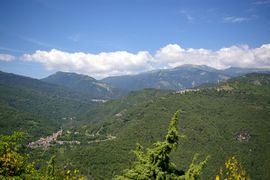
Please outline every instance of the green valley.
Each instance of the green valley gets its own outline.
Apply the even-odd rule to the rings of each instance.
[[[47,150],[47,153],[56,153],[59,165],[71,164],[77,168],[88,178],[101,179],[109,179],[118,174],[123,170],[131,166],[134,156],[130,151],[134,149],[137,142],[141,143],[145,147],[149,147],[152,143],[162,139],[166,133],[167,128],[171,115],[177,110],[181,109],[181,115],[178,127],[181,133],[185,134],[187,138],[179,140],[179,148],[171,154],[175,164],[180,166],[181,169],[187,169],[192,160],[194,154],[199,153],[201,160],[208,155],[211,156],[205,169],[202,174],[203,179],[209,179],[214,177],[219,173],[219,169],[229,157],[236,156],[246,169],[252,179],[268,179],[270,175],[267,169],[270,165],[269,163],[270,137],[269,131],[270,125],[269,119],[270,108],[269,104],[270,100],[270,75],[251,74],[246,76],[233,79],[214,87],[205,88],[198,91],[189,91],[182,93],[168,92],[157,95],[155,90],[147,90],[136,92],[134,97],[145,97],[139,101],[128,107],[123,106],[123,102],[128,105],[129,98],[125,97],[121,99],[107,102],[100,107],[103,116],[98,114],[98,106],[94,110],[90,110],[86,115],[89,119],[89,123],[65,133],[61,138],[67,140],[76,140],[81,142],[81,145],[61,146],[56,146]],[[91,122],[91,113],[99,119]],[[116,137],[110,139],[107,137]]]
[[[37,168],[44,172],[46,168],[46,161],[55,155],[57,167],[67,167],[78,170],[86,179],[109,179],[121,174],[124,169],[131,168],[135,157],[132,152],[138,143],[145,147],[150,147],[154,142],[161,141],[166,134],[170,118],[176,111],[180,109],[180,117],[178,125],[179,132],[187,137],[179,140],[178,149],[172,152],[171,159],[181,170],[187,170],[195,154],[199,153],[198,160],[203,161],[206,156],[210,156],[206,166],[202,173],[202,179],[210,179],[216,176],[226,160],[234,156],[238,159],[246,170],[251,179],[269,179],[270,175],[267,167],[269,167],[270,135],[269,131],[270,127],[270,74],[249,74],[245,76],[234,78],[213,86],[203,86],[199,89],[189,89],[178,91],[167,90],[147,89],[140,91],[134,91],[118,99],[110,100],[104,103],[95,103],[91,101],[91,97],[80,100],[80,94],[76,91],[67,90],[61,86],[49,84],[36,80],[9,74],[2,73],[1,86],[1,112],[0,116],[1,134],[10,134],[13,130],[26,132],[32,137],[24,142],[25,149],[36,163]],[[61,126],[62,130],[58,131]]]
[[[270,0],[208,1],[171,0],[64,0],[0,0],[0,180],[239,180],[270,180],[270,4]]]

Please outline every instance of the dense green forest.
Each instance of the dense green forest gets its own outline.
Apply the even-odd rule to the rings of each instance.
[[[186,136],[178,132],[179,131],[177,127],[179,116],[179,111],[177,111],[172,118],[164,141],[154,143],[154,148],[147,148],[146,152],[140,144],[137,144],[137,148],[134,152],[137,158],[130,169],[124,170],[122,175],[118,175],[112,178],[115,179],[121,180],[128,179],[160,179],[191,180],[198,179],[210,156],[207,156],[205,160],[201,162],[197,162],[198,153],[194,155],[192,162],[186,171],[177,169],[176,165],[170,160],[170,154],[172,150],[176,149],[180,138],[184,138]],[[0,179],[47,179],[51,180],[64,179],[76,179],[83,180],[88,178],[80,174],[79,170],[69,165],[62,167],[56,165],[56,156],[53,154],[49,161],[42,167],[37,168],[34,160],[29,159],[29,155],[25,153],[24,147],[22,139],[25,139],[25,133],[21,132],[15,132],[11,135],[0,135]],[[247,175],[245,170],[234,156],[229,158],[225,164],[225,168],[221,168],[220,173],[216,175],[216,179],[224,178],[225,179],[249,179],[249,176]]]
[[[16,96],[8,96],[5,85],[1,87],[1,124],[11,130],[1,129],[2,134],[11,133],[12,129],[17,130],[12,124],[16,123],[25,131],[36,136],[35,140],[41,137],[38,132],[42,131],[43,137],[57,131],[62,125],[63,129],[62,135],[47,148],[41,147],[32,149],[26,148],[32,160],[36,160],[36,167],[44,170],[47,166],[46,162],[55,154],[57,167],[67,167],[78,170],[86,179],[110,179],[122,173],[124,169],[132,168],[136,157],[132,152],[136,147],[136,143],[140,143],[144,147],[150,147],[153,143],[163,140],[172,115],[181,108],[181,117],[176,127],[187,137],[180,141],[176,150],[171,152],[171,158],[178,168],[184,171],[188,170],[194,154],[199,153],[198,162],[202,161],[209,155],[210,157],[201,175],[202,179],[213,179],[220,171],[226,161],[233,156],[240,162],[252,179],[269,179],[270,156],[268,152],[270,151],[270,74],[250,74],[245,76],[231,79],[215,86],[207,86],[202,88],[175,92],[150,89],[134,92],[124,97],[101,104],[95,106],[70,99],[45,101],[48,106],[38,106],[34,104],[27,106],[23,97],[26,91],[17,91],[17,97],[12,105],[10,100]],[[61,120],[62,117],[68,117],[65,113],[72,113],[76,114],[76,121],[72,122]],[[50,110],[51,104],[60,102],[56,117],[51,119],[53,110]],[[37,122],[43,125],[36,128],[28,128],[34,126]],[[35,95],[31,92],[30,100],[35,99]],[[67,143],[59,145],[59,141]],[[34,111],[40,112],[35,115]],[[55,119],[60,119],[58,123]],[[70,143],[75,141],[80,143]]]
[[[14,130],[27,132],[31,136],[38,138],[42,135],[47,135],[51,133],[62,126],[66,126],[74,124],[78,116],[88,110],[91,106],[95,106],[97,103],[91,101],[91,97],[68,90],[60,86],[52,85],[39,80],[8,73],[0,72],[0,124],[1,133],[3,134],[12,133]]]
[[[102,127],[99,137],[94,138],[105,138],[109,134],[117,137],[114,140],[71,147],[66,149],[62,147],[58,156],[59,158],[64,157],[62,162],[72,162],[89,177],[94,177],[100,179],[104,178],[109,178],[118,173],[123,169],[130,166],[134,156],[129,152],[135,148],[135,144],[138,142],[144,146],[148,146],[154,142],[161,139],[165,134],[170,116],[178,109],[184,111],[178,127],[186,134],[187,139],[179,144],[179,149],[171,154],[177,164],[181,164],[182,169],[187,168],[194,153],[198,153],[203,157],[210,155],[211,157],[202,175],[204,179],[208,179],[218,172],[219,169],[229,156],[235,155],[243,164],[247,169],[252,179],[268,179],[270,175],[267,169],[270,165],[268,160],[270,147],[269,138],[270,137],[269,130],[270,125],[269,118],[270,109],[269,104],[270,96],[269,75],[259,75],[253,74],[248,76],[234,79],[216,87],[183,93],[171,93],[148,100],[147,99],[136,105],[126,109],[121,110],[113,116],[109,117],[105,117],[104,123],[84,126],[78,130],[81,135],[95,133]],[[94,137],[81,136],[77,138],[84,142]],[[88,159],[84,162],[80,159]],[[109,107],[112,104],[107,103]]]

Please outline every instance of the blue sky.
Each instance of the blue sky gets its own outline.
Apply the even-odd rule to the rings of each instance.
[[[219,68],[224,68],[232,66],[247,67],[270,67],[270,0],[264,0],[203,0],[102,0],[0,0],[0,70],[39,78],[44,77],[56,71],[71,71],[86,74],[98,78],[114,75],[131,74],[158,68],[170,68],[187,63],[194,64],[204,64]]]

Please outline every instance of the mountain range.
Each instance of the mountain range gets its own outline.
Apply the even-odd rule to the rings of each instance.
[[[229,68],[224,70],[220,70],[216,69],[203,65],[184,65],[175,68],[169,69],[156,70],[142,73],[134,75],[128,75],[109,77],[99,80],[93,78],[88,76],[74,73],[62,72],[57,72],[53,74],[48,77],[40,80],[48,83],[60,85],[65,87],[73,91],[79,92],[87,95],[93,98],[102,99],[108,99],[117,98],[125,94],[130,91],[141,90],[147,88],[163,89],[176,90],[181,90],[194,87],[199,86],[206,83],[217,83],[225,81],[230,78],[254,72],[263,73],[269,73],[270,69],[259,69]]]
[[[251,179],[270,179],[270,174],[268,170],[270,156],[268,152],[270,151],[270,134],[269,130],[270,126],[269,115],[270,109],[270,74],[249,74],[244,76],[230,79],[225,82],[209,87],[178,92],[164,91],[153,89],[147,89],[130,93],[126,96],[115,100],[109,101],[99,106],[92,108],[82,117],[85,125],[74,130],[78,135],[72,136],[66,132],[63,136],[66,140],[70,139],[80,141],[82,145],[59,150],[57,156],[62,165],[71,162],[77,167],[90,179],[110,179],[116,174],[121,173],[123,169],[131,167],[134,155],[130,152],[136,148],[136,143],[140,143],[142,146],[150,148],[152,143],[162,140],[166,133],[170,118],[176,110],[181,110],[178,128],[181,134],[183,134],[187,137],[179,140],[179,146],[177,150],[172,153],[171,159],[180,169],[187,169],[191,161],[194,154],[199,153],[199,159],[202,160],[207,154],[211,156],[202,175],[201,179],[213,179],[217,175],[227,159],[232,156],[236,157],[246,170]],[[54,152],[55,148],[50,151]]]
[[[270,72],[270,69],[259,69],[229,68],[224,70],[220,70],[216,69],[203,65],[185,65],[170,69],[165,69],[152,71],[139,74],[135,75],[129,75],[110,77],[100,80],[103,82],[109,84],[114,87],[125,90],[129,91],[134,90],[140,90],[146,88],[168,89],[177,90],[181,90],[195,87],[201,85],[205,83],[215,83],[222,82],[232,77],[240,76],[246,74],[254,72]]]
[[[269,119],[270,105],[270,79],[269,70],[232,68],[225,70],[219,70],[204,66],[196,66],[186,65],[172,69],[152,71],[136,75],[124,76],[126,81],[133,82],[134,86],[130,88],[117,87],[105,81],[112,78],[120,82],[122,77],[112,77],[99,80],[83,75],[72,73],[58,72],[46,78],[40,80],[9,73],[0,72],[0,134],[9,134],[14,131],[20,131],[27,132],[31,137],[29,141],[36,140],[57,131],[60,127],[64,129],[59,141],[64,142],[81,142],[77,144],[52,144],[45,152],[43,148],[29,150],[33,159],[39,159],[37,166],[43,167],[49,157],[56,154],[58,167],[74,166],[86,177],[90,179],[110,179],[123,170],[131,166],[134,156],[130,153],[139,141],[144,147],[148,147],[153,143],[159,141],[164,137],[171,116],[177,110],[181,109],[179,128],[180,132],[185,134],[188,138],[179,140],[179,149],[172,154],[172,159],[182,169],[186,169],[195,153],[200,153],[203,157],[210,155],[211,157],[203,174],[202,179],[212,179],[218,173],[220,168],[229,157],[234,155],[238,157],[252,179],[269,179],[270,175],[268,170],[270,159],[269,153],[270,149]],[[219,83],[192,89],[187,89],[205,83]],[[258,74],[249,72],[258,72],[267,74]],[[159,83],[164,80],[168,83]],[[141,84],[139,79],[144,79]]]

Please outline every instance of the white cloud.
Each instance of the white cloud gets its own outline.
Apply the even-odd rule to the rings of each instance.
[[[0,61],[12,61],[16,59],[16,57],[8,54],[0,54]]]
[[[248,19],[250,18],[242,17],[228,16],[230,17],[225,17],[224,20],[226,22],[236,23],[240,23],[246,21],[250,20]]]
[[[218,69],[222,69],[230,67],[255,68],[270,68],[270,44],[265,44],[257,48],[251,48],[246,45],[241,45],[222,48],[216,51],[205,49],[183,48],[177,44],[169,44],[160,49],[153,55],[146,51],[141,51],[136,53],[132,53],[124,51],[106,52],[95,54],[79,52],[71,53],[53,49],[49,51],[41,51],[39,50],[32,54],[24,54],[22,58],[25,60],[38,62],[44,65],[49,70],[77,72],[83,74],[87,74],[96,78],[101,78],[109,76],[130,74],[134,74],[150,70],[161,68],[173,68],[184,64],[203,65],[207,65]]]
[[[80,52],[70,53],[61,51],[59,50],[53,49],[49,51],[42,51],[38,50],[33,54],[24,54],[23,57],[24,60],[33,61],[39,62],[45,65],[47,69],[52,70],[57,70],[78,72],[86,74],[98,78],[115,75],[132,74],[149,70],[152,70],[152,56],[146,51],[141,51],[136,54],[131,53],[124,51],[109,52],[105,52],[98,54],[93,54]]]
[[[256,68],[270,68],[270,44],[265,44],[258,48],[253,48],[255,49],[250,48],[246,45],[234,46],[227,48],[222,48],[216,51],[205,49],[192,49],[194,48],[185,49],[181,48],[178,44],[170,44],[157,51],[154,57],[160,66],[166,68],[171,68],[182,65],[186,64],[201,65],[207,65],[218,69],[222,69],[230,67]]]

